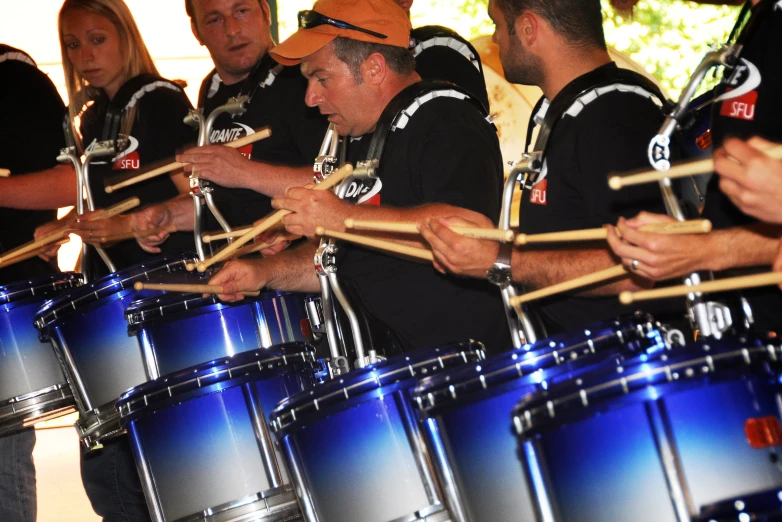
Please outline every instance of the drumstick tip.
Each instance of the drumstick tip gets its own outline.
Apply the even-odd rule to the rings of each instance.
[[[630,291],[624,291],[619,294],[619,299],[622,304],[628,305],[633,303],[634,301],[634,296],[632,292]]]
[[[11,173],[10,169],[0,168],[0,177],[10,177]]]
[[[195,270],[197,266],[196,264],[192,263],[187,263],[185,266],[186,270],[189,272],[191,272]]]
[[[135,282],[133,286],[136,291],[140,291],[144,289],[144,285],[143,282],[137,281],[139,282]]]
[[[620,190],[622,187],[622,180],[621,176],[611,176],[608,181],[609,187],[614,190]]]
[[[515,239],[515,244],[518,245],[525,245],[527,242],[527,235],[525,234],[518,234]]]
[[[211,243],[212,239],[212,236],[208,234],[206,234],[202,236],[202,238],[203,242],[209,244],[207,243]]]
[[[712,229],[713,226],[711,221],[709,220],[702,220],[701,226],[701,230],[705,233],[709,233]]]
[[[196,266],[198,272],[201,273],[205,272],[208,267],[207,267],[205,263],[202,262],[197,264],[197,268]]]
[[[344,220],[344,224],[346,228],[354,228],[355,220],[351,218],[348,218]]]
[[[319,226],[315,228],[315,234],[318,236],[322,236],[325,234],[326,230],[324,227],[320,226]]]
[[[106,188],[105,186],[105,191],[108,195],[109,194],[113,193],[114,189],[114,187],[112,186],[107,186]]]

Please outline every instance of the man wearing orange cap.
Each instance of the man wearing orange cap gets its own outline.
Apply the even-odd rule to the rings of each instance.
[[[377,181],[356,181],[349,194],[358,206],[339,199],[329,192],[294,187],[272,205],[294,212],[283,220],[290,233],[313,237],[317,226],[343,232],[346,218],[404,222],[412,222],[431,216],[449,216],[461,206],[461,212],[494,220],[498,218],[502,177],[501,157],[496,132],[477,102],[451,88],[421,84],[409,50],[410,22],[403,10],[392,0],[319,0],[312,10],[299,13],[299,31],[271,51],[275,59],[284,64],[299,64],[308,84],[306,103],[319,108],[341,135],[352,137],[348,152],[351,163],[373,157],[369,147],[381,141],[385,146],[376,172]],[[345,244],[340,247],[337,263],[339,277],[357,292],[367,313],[387,326],[404,349],[417,349],[470,338],[483,341],[489,350],[498,351],[510,348],[509,334],[499,293],[484,281],[445,277],[423,264]],[[225,286],[228,300],[241,299],[237,292],[265,287],[298,291],[318,291],[319,285],[312,261],[315,247],[312,242],[260,261],[231,261],[211,282]],[[428,94],[420,98],[410,94],[424,88]],[[421,247],[420,241],[395,238]],[[377,138],[387,132],[387,140]]]

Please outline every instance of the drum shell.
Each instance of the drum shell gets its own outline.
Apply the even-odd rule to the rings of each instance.
[[[452,482],[454,491],[448,495],[450,504],[458,504],[464,518],[472,522],[490,521],[521,522],[536,520],[535,506],[530,496],[528,478],[520,465],[516,441],[512,431],[511,413],[521,397],[539,390],[543,380],[563,380],[574,378],[594,364],[609,365],[621,364],[629,357],[658,352],[664,348],[660,333],[647,315],[637,315],[613,321],[608,321],[556,336],[525,347],[491,357],[470,368],[459,368],[422,380],[414,392],[414,398],[424,423],[425,440],[437,463],[439,479],[445,483]]]
[[[264,413],[271,411],[276,404],[291,394],[305,390],[313,384],[314,357],[311,348],[294,343],[196,366],[143,385],[124,394],[117,403],[122,416],[122,424],[129,432],[138,468],[150,478],[154,489],[146,492],[149,504],[160,508],[161,520],[199,519],[199,514],[235,508],[254,498],[273,506],[275,498],[287,498],[287,511],[298,512],[288,473],[277,449],[274,458],[279,466],[278,484],[274,484],[260,446],[260,436],[270,440]],[[252,362],[278,358],[285,354],[289,359],[281,366],[263,363]],[[214,377],[211,367],[219,368],[220,376]],[[200,379],[200,385],[179,385]],[[242,366],[250,366],[252,373],[243,373]],[[285,520],[298,520],[296,516]]]
[[[1,287],[0,292],[21,293],[37,287],[33,293],[16,299],[8,297],[0,307],[0,406],[13,402],[12,408],[17,412],[0,416],[0,431],[15,428],[45,410],[62,409],[63,414],[74,403],[60,364],[50,345],[39,340],[33,321],[35,315],[42,302],[63,290],[81,284],[82,275],[69,273],[55,275]],[[60,397],[46,406],[39,404],[25,404],[36,401],[35,396],[44,396],[47,389],[52,391],[50,398]],[[17,411],[28,407],[39,412],[29,412]]]
[[[410,393],[419,376],[442,370],[441,362],[428,350],[412,355],[400,356],[329,381],[278,406],[272,416],[272,425],[283,447],[289,468],[293,470],[299,496],[309,520],[324,522],[383,522],[391,520],[433,520],[448,519],[448,514],[443,509],[440,490],[432,472],[412,405]],[[308,401],[320,404],[313,410],[296,413],[294,422],[281,421],[280,414],[290,415],[291,405]],[[454,351],[444,348],[439,354],[454,353],[462,350],[468,354],[468,359],[445,364],[463,364],[482,356],[466,343]],[[402,362],[406,357],[419,357],[417,371],[411,374],[407,365]],[[384,380],[390,371],[402,369],[399,379]],[[361,386],[357,382],[367,382],[367,387]]]
[[[657,385],[606,400],[596,397],[589,397],[589,407],[577,412],[557,412],[555,422],[525,430],[519,441],[525,469],[540,476],[539,497],[549,503],[556,520],[589,520],[655,522],[678,521],[663,464],[666,460],[660,453],[660,440],[671,441],[692,514],[716,502],[772,489],[777,492],[782,486],[782,471],[775,462],[774,451],[752,449],[745,438],[744,425],[749,418],[780,416],[778,404],[780,388],[776,371],[755,365],[726,370],[699,377]],[[671,359],[667,364],[674,365],[689,358],[702,357],[695,347],[685,356]],[[621,375],[629,379],[645,367],[625,368]],[[554,401],[558,393],[553,387],[548,396]],[[524,402],[536,399],[528,396],[516,410],[521,412]]]
[[[292,342],[308,342],[313,340],[302,294],[274,292],[265,292],[258,298],[248,298],[237,303],[223,303],[214,297],[205,298],[192,295],[168,295],[134,302],[125,312],[130,325],[129,332],[138,337],[145,358],[154,378],[205,362],[231,356],[240,353]]]

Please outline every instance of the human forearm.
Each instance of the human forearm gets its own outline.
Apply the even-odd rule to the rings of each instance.
[[[258,162],[252,162],[252,166],[243,178],[244,187],[273,198],[285,195],[288,189],[292,187],[299,187],[313,183],[313,166],[294,166],[276,165]]]
[[[317,247],[317,242],[309,241],[295,247],[258,261],[266,265],[266,271],[270,274],[267,283],[267,287],[277,290],[300,292],[320,292],[320,286],[313,260]]]
[[[782,226],[759,224],[716,231],[704,237],[700,245],[693,245],[700,251],[698,267],[693,267],[697,270],[706,270],[721,271],[726,269],[756,266],[767,266],[773,264],[779,245],[779,239],[782,232]]]
[[[48,170],[0,179],[0,207],[19,209],[38,210],[54,209],[74,205],[76,198],[76,179],[75,172],[70,165],[59,165]]]
[[[607,249],[597,248],[574,250],[567,249],[555,250],[515,250],[512,259],[512,272],[514,282],[522,284],[529,290],[533,290],[543,288],[567,281],[611,267],[619,263],[618,259],[613,256]],[[650,286],[649,282],[641,278],[629,276],[613,280],[604,285],[594,286],[583,292],[584,295],[615,295],[623,291],[634,291]]]

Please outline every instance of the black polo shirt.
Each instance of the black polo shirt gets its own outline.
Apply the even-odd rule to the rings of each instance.
[[[265,76],[258,80],[268,84],[257,90],[250,101],[248,111],[234,119],[226,113],[217,118],[210,139],[211,143],[222,143],[244,137],[255,129],[268,126],[272,129],[271,137],[240,149],[243,154],[253,160],[292,166],[312,165],[317,156],[329,122],[320,115],[317,108],[308,108],[305,103],[306,81],[301,74],[298,67],[280,67],[280,73]],[[240,227],[251,224],[272,211],[271,200],[268,196],[246,189],[225,188],[215,184],[214,198],[218,208],[232,227]],[[204,81],[201,92],[205,93],[202,105],[206,115],[247,89],[244,81],[229,85],[223,84],[213,71]],[[207,210],[207,230],[216,230],[220,227]]]
[[[136,116],[129,136],[130,144],[126,150],[110,159],[96,158],[90,163],[90,184],[96,208],[104,208],[132,197],[139,197],[142,206],[165,201],[178,196],[178,189],[167,174],[107,194],[105,190],[106,180],[121,175],[140,173],[161,162],[173,161],[175,154],[187,144],[195,142],[196,134],[183,120],[192,106],[183,91],[167,80],[150,84],[135,93],[124,109],[126,115],[132,103],[137,107]],[[102,139],[106,113],[110,102],[105,95],[97,98],[82,116],[81,132],[86,149],[95,140]],[[118,269],[143,262],[156,256],[142,250],[134,240],[127,240],[105,249]],[[172,235],[161,247],[164,253],[172,254],[187,250],[192,251],[194,247],[191,233],[180,232]],[[98,260],[97,274],[104,273],[105,269]]]
[[[432,203],[445,203],[477,211],[496,221],[499,215],[502,180],[502,163],[496,131],[470,103],[452,98],[436,98],[423,104],[402,128],[398,127],[390,134],[378,172],[380,184],[361,196],[369,204],[406,208]],[[350,244],[341,244],[337,265],[339,278],[355,288],[367,312],[386,324],[401,341],[404,349],[418,349],[471,339],[484,342],[490,352],[499,352],[511,347],[508,327],[498,289],[486,281],[439,274],[430,264],[405,260]],[[348,157],[352,163],[366,158],[371,134],[351,142]]]
[[[642,210],[659,213],[666,213],[659,188],[653,183],[612,191],[606,182],[609,174],[647,167],[647,146],[663,121],[663,113],[646,94],[603,87],[599,96],[586,96],[561,118],[550,137],[542,171],[533,184],[524,191],[520,209],[520,232],[532,234],[601,227],[607,223],[615,224],[620,216],[632,217]],[[616,296],[596,297],[582,297],[562,294],[535,303],[550,333],[586,326],[591,323],[629,313],[632,309],[621,304]],[[612,63],[602,67],[617,67]]]
[[[56,158],[64,144],[62,124],[65,111],[62,101],[50,79],[38,69],[32,59],[20,50],[0,44],[0,137],[0,168],[9,169],[14,177],[54,167],[57,163]],[[0,252],[5,252],[33,239],[34,230],[39,226],[56,219],[56,211],[35,211],[0,208],[0,219],[5,225],[0,228]],[[38,257],[0,270],[0,284],[6,284],[16,281],[55,272],[54,266],[44,262]]]
[[[717,100],[712,109],[712,134],[715,149],[721,146],[726,137],[748,138],[757,135],[774,142],[782,142],[782,38],[782,3],[767,0],[752,8],[760,11],[758,22],[748,36],[740,56],[740,64],[723,81],[717,90]],[[756,219],[742,213],[719,189],[719,179],[715,176],[709,182],[703,216],[711,220],[716,230],[749,225],[757,223]],[[782,294],[776,286],[745,290],[740,293],[749,300],[758,329],[773,330],[782,331]],[[749,270],[732,270],[714,275],[719,278],[754,272],[764,272],[767,268]]]

